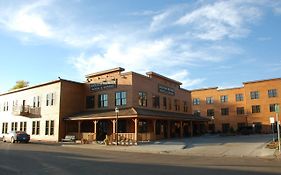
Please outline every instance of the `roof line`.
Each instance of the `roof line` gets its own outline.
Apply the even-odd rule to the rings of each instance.
[[[77,82],[70,80],[63,79],[59,78],[58,80],[54,80],[43,83],[42,83],[35,85],[26,87],[13,90],[11,90],[7,92],[5,92],[1,94],[0,95],[1,96],[14,93],[27,90],[30,89],[31,89],[47,85],[57,83],[63,81],[74,83],[80,84],[84,84],[83,83]]]
[[[163,79],[170,81],[178,85],[182,85],[182,83],[180,82],[167,77],[159,74],[152,71],[148,72],[145,74],[149,76],[149,77],[154,75],[155,76],[156,76]]]
[[[125,70],[125,69],[121,67],[117,67],[117,68],[110,69],[102,71],[89,74],[84,77],[88,78],[94,76],[98,76],[109,73],[116,72],[121,72]]]

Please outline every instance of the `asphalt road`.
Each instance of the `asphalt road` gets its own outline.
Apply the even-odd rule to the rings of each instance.
[[[49,145],[29,143],[30,144],[13,144],[0,142],[0,174],[32,174],[36,175],[49,174],[57,174],[61,175],[66,174],[77,174],[82,175],[86,174],[105,175],[125,175],[129,174],[136,175],[164,175],[179,174],[198,175],[202,174],[215,175],[232,175],[236,174],[243,175],[262,175],[281,174],[281,160],[265,159],[233,158],[225,157],[221,158],[180,156],[161,154],[134,153],[110,151],[83,149],[61,147],[60,145]]]

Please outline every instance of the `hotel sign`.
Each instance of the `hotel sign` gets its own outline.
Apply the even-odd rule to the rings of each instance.
[[[161,85],[159,85],[159,92],[164,93],[170,95],[175,95],[175,92],[173,88],[168,87]]]
[[[116,88],[117,86],[117,80],[112,80],[110,81],[105,81],[97,83],[90,84],[90,90],[93,91],[99,91],[109,89]]]

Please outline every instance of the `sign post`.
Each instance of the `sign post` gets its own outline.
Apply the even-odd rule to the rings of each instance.
[[[280,129],[279,124],[280,126],[279,118],[278,114],[279,116],[279,105],[275,105],[276,118],[277,124],[277,130],[278,144],[278,149],[280,154]]]
[[[270,122],[273,136],[273,143],[275,140],[275,138],[274,133],[275,135],[274,130],[274,125],[275,121],[274,117],[270,117],[269,120],[270,118]]]

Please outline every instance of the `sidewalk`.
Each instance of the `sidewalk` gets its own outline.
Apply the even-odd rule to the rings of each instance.
[[[270,141],[272,135],[258,135],[236,136],[227,136],[209,135],[198,137],[180,139],[158,141],[147,143],[141,143],[136,146],[108,145],[110,146],[101,145],[96,143],[90,144],[63,144],[62,146],[66,147],[70,147],[90,149],[108,150],[115,151],[140,152],[143,153],[171,154],[176,155],[198,156],[213,157],[249,157],[270,158],[274,158],[274,154],[275,150],[271,149],[265,148],[266,144]]]

